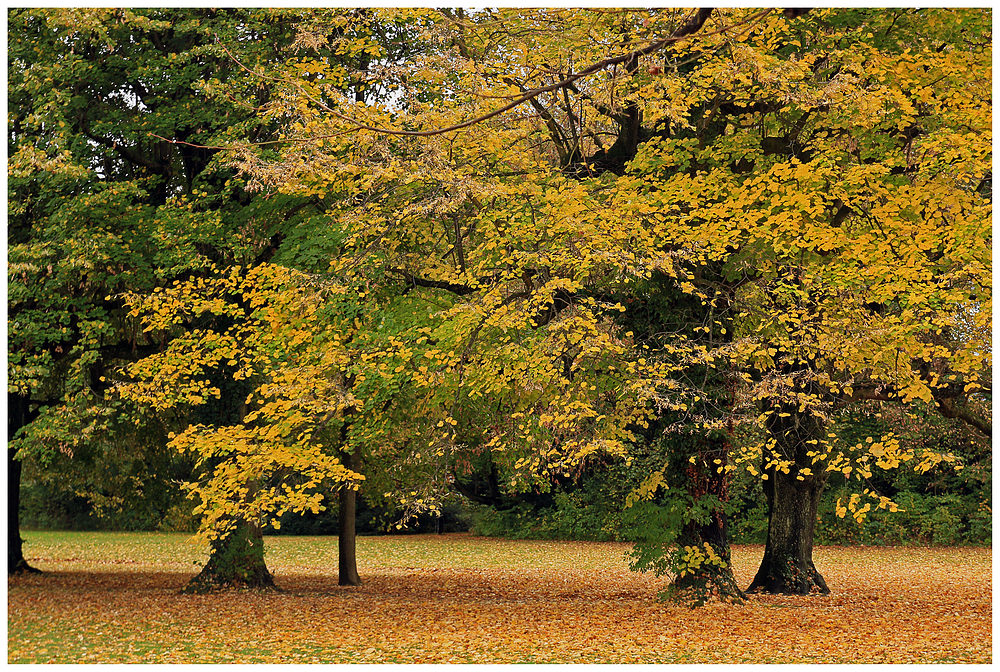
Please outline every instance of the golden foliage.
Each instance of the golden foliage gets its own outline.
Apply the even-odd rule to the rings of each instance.
[[[227,534],[238,519],[264,526],[274,523],[284,512],[320,511],[325,492],[342,487],[357,488],[365,475],[344,467],[338,452],[344,445],[328,427],[356,410],[357,401],[349,389],[348,356],[340,340],[345,331],[326,337],[333,325],[317,322],[316,311],[322,304],[321,292],[304,275],[282,267],[264,264],[250,269],[234,268],[179,283],[146,296],[130,295],[131,316],[141,319],[145,331],[174,336],[163,351],[125,367],[129,379],[118,383],[116,390],[124,397],[163,411],[179,407],[198,407],[220,398],[220,377],[248,381],[251,392],[245,399],[226,400],[239,408],[238,416],[219,424],[192,423],[170,438],[171,449],[194,456],[197,479],[183,486],[200,501],[194,512],[200,515],[200,533],[208,539]],[[206,327],[190,328],[191,320],[200,320]]]
[[[708,31],[646,56],[638,67],[601,69],[560,88],[559,76],[667,34],[689,15],[681,10],[501,10],[476,13],[390,10],[348,19],[351,49],[372,51],[370,25],[389,18],[407,25],[429,48],[379,72],[396,96],[348,97],[343,82],[370,81],[370,74],[317,60],[284,81],[286,99],[271,111],[288,132],[278,162],[241,155],[236,162],[263,187],[294,194],[336,197],[330,221],[346,235],[344,255],[329,262],[333,277],[403,277],[430,287],[463,288],[459,297],[426,296],[436,325],[424,334],[435,341],[415,378],[432,421],[454,426],[434,446],[480,444],[496,453],[509,452],[515,488],[567,471],[595,452],[623,455],[649,419],[671,411],[689,425],[717,422],[721,413],[763,426],[773,412],[830,420],[837,407],[863,397],[919,402],[985,388],[991,365],[990,197],[983,188],[991,174],[991,49],[979,39],[987,21],[978,10],[936,10],[923,13],[817,9],[801,20],[743,9],[714,10]],[[622,298],[653,277],[665,277],[703,305],[704,323],[690,325],[697,337],[669,334],[640,343],[617,324]],[[900,463],[879,441],[867,457],[816,440],[812,463],[768,464],[806,479],[825,469],[864,475],[867,462]],[[686,380],[685,371],[704,366],[739,379],[738,400],[717,413],[694,411],[705,392]],[[601,168],[630,113],[648,136],[617,169]],[[471,128],[415,137],[501,110]],[[503,108],[524,91],[549,87],[529,103]],[[493,418],[475,408],[456,418],[454,407],[495,404]],[[759,412],[759,403],[792,403],[791,408]]]

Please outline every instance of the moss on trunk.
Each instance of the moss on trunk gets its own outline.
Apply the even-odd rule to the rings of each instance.
[[[212,542],[209,560],[199,574],[192,579],[181,592],[188,593],[201,593],[225,589],[274,589],[274,581],[264,561],[264,545],[260,527],[244,522],[239,522],[229,534]]]

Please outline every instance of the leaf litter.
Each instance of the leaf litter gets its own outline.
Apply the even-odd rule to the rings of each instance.
[[[205,550],[182,535],[103,533],[26,533],[28,559],[46,574],[13,577],[8,584],[8,663],[498,663],[535,662],[558,663],[987,663],[991,662],[991,548],[935,548],[817,547],[813,557],[834,592],[826,596],[753,596],[743,605],[712,604],[697,610],[660,604],[656,598],[664,580],[628,571],[625,557],[629,544],[584,542],[514,541],[452,535],[364,537],[357,540],[362,587],[337,586],[336,537],[268,537],[266,558],[281,592],[235,592],[184,596],[178,592],[205,558]],[[761,546],[735,546],[733,567],[741,585],[748,585],[762,554]]]

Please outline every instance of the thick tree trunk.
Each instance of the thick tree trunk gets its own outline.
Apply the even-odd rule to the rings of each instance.
[[[823,577],[815,568],[812,557],[813,541],[819,504],[825,479],[809,475],[800,480],[796,477],[797,470],[793,467],[788,475],[771,469],[768,480],[764,482],[769,512],[768,533],[763,560],[757,573],[747,592],[757,592],[804,595],[815,592],[828,593],[828,588]]]
[[[182,591],[186,593],[200,593],[229,588],[248,588],[263,589],[274,588],[273,578],[264,561],[264,548],[262,532],[259,526],[240,521],[228,535],[212,542],[209,560],[199,574],[192,579]]]
[[[23,540],[20,535],[19,517],[22,465],[16,454],[18,450],[10,447],[18,431],[29,424],[38,414],[37,410],[32,410],[29,397],[8,392],[8,533],[8,575],[25,572],[38,573],[40,570],[30,566],[26,561],[23,554]]]
[[[728,536],[728,520],[723,507],[729,498],[729,476],[725,469],[726,461],[730,446],[727,433],[716,430],[695,438],[695,449],[681,464],[675,464],[674,468],[684,473],[686,489],[696,502],[703,497],[716,498],[719,505],[712,510],[707,521],[691,521],[683,529],[678,539],[678,546],[692,546],[702,550],[707,543],[722,562],[721,567],[707,562],[695,571],[690,571],[674,579],[667,591],[667,597],[675,596],[678,601],[696,606],[703,604],[713,598],[728,601],[740,601],[746,596],[739,587],[732,570],[731,553]]]
[[[261,526],[243,519],[234,517],[229,519],[231,525],[225,536],[213,540],[208,561],[199,574],[192,579],[182,591],[186,593],[198,593],[231,588],[274,589],[274,581],[264,561],[264,546]],[[222,391],[219,398],[204,406],[196,407],[194,419],[201,422],[218,426],[240,425],[247,414],[246,399],[251,389],[247,380],[235,380],[231,367],[224,367],[213,373],[212,379]],[[207,473],[216,468],[226,457],[214,457],[204,468]],[[257,485],[251,480],[247,483],[248,491],[245,496],[251,500]],[[220,330],[227,326],[225,318],[212,323],[212,327]]]
[[[354,586],[361,586],[361,581],[357,570],[356,555],[356,521],[357,491],[351,488],[342,487],[339,494],[338,579],[339,585]],[[344,466],[352,470],[357,469],[357,458],[352,454],[344,452],[343,457]]]
[[[786,402],[772,402],[766,410],[770,411],[766,425],[773,441],[773,448],[763,456],[762,472],[768,476],[762,483],[769,511],[768,533],[763,560],[757,573],[747,592],[761,592],[799,595],[830,592],[825,581],[814,565],[812,557],[813,541],[820,500],[826,481],[825,464],[815,461],[810,452],[816,449],[826,427],[820,416],[800,410],[796,395],[816,396],[818,392],[807,382],[798,382],[789,390]],[[784,463],[784,470],[775,465],[774,461]]]
[[[732,570],[731,551],[728,539],[726,516],[723,511],[716,511],[708,524],[695,526],[682,532],[678,542],[680,546],[693,546],[701,549],[707,543],[723,562],[723,566],[706,565],[697,571],[687,573],[683,576],[675,578],[668,589],[668,594],[673,593],[683,602],[699,606],[714,598],[724,601],[742,601],[746,596],[739,587]]]

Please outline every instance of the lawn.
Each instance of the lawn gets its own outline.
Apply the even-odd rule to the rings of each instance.
[[[365,584],[359,588],[337,587],[335,537],[280,537],[267,539],[267,561],[282,592],[185,595],[177,593],[205,557],[205,549],[182,535],[143,533],[24,533],[26,556],[47,574],[10,578],[8,585],[8,662],[13,663],[257,663],[433,663],[456,662],[648,663],[809,662],[866,663],[991,663],[991,548],[817,548],[815,558],[833,592],[823,597],[758,596],[741,606],[715,604],[696,610],[666,606],[655,601],[662,580],[628,571],[624,558],[628,544],[499,540],[458,535],[363,537],[358,540],[359,569]],[[741,545],[734,549],[734,568],[742,586],[750,583],[763,548]]]

